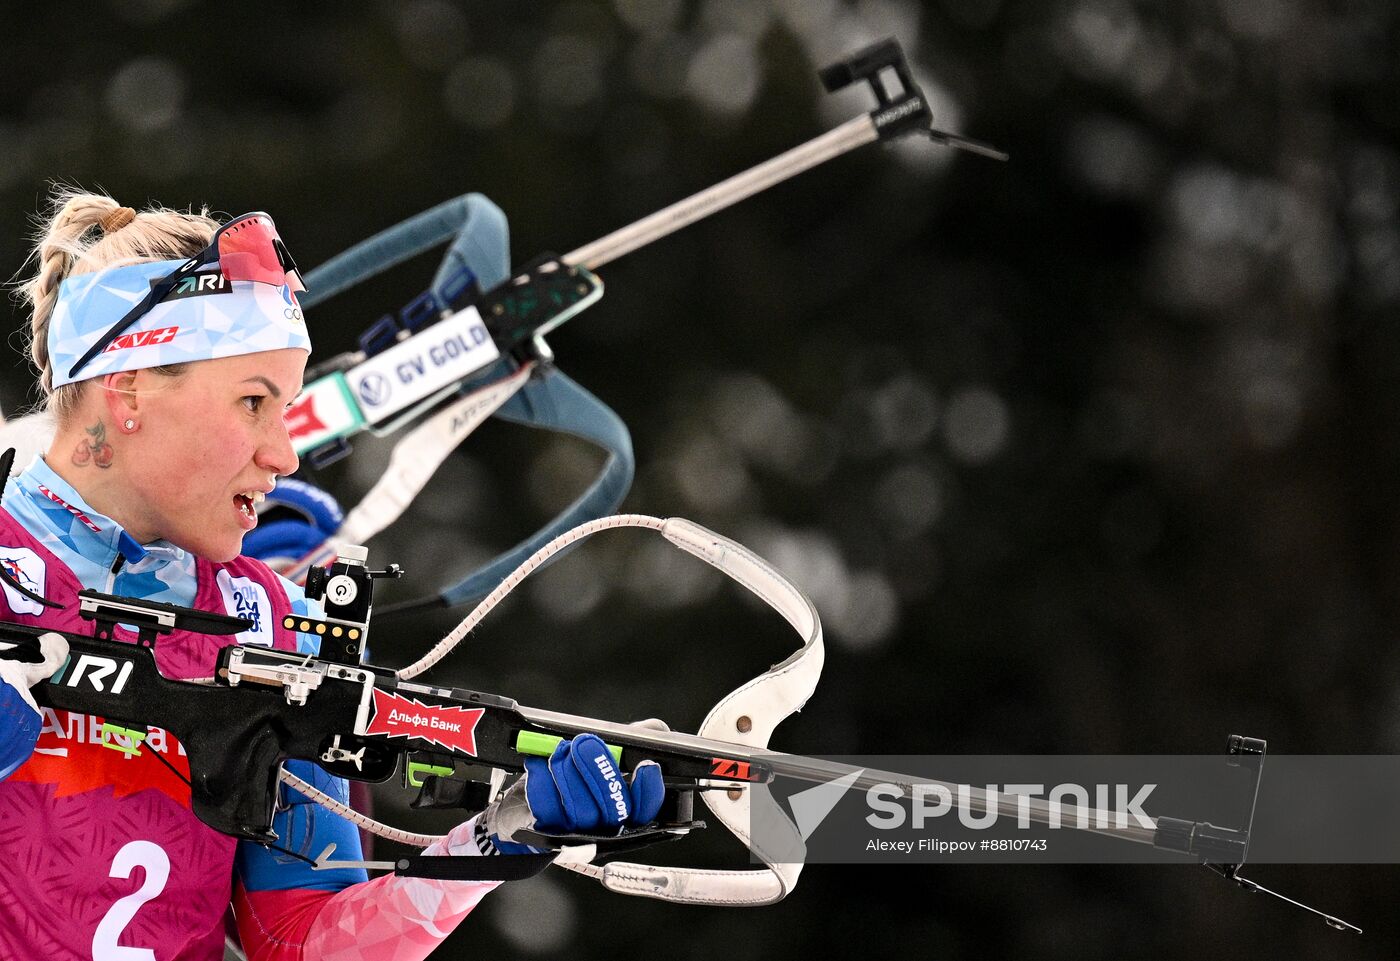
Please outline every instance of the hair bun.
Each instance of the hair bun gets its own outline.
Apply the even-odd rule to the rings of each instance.
[[[136,213],[132,208],[123,206],[112,211],[99,222],[104,235],[109,235],[123,228],[135,219]]]

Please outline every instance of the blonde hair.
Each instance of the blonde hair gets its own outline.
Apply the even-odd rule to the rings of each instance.
[[[52,371],[47,342],[49,324],[63,279],[120,265],[191,257],[209,244],[220,223],[210,217],[207,209],[180,211],[153,205],[138,213],[123,206],[109,196],[85,192],[69,187],[55,186],[46,213],[41,214],[33,248],[26,264],[33,260],[38,265],[34,276],[18,286],[18,297],[32,308],[28,347],[48,409],[61,422],[76,409],[86,381],[52,388]],[[176,369],[160,368],[163,373],[178,374]]]

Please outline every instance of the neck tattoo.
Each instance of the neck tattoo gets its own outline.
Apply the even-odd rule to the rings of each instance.
[[[110,467],[114,456],[113,448],[106,441],[106,429],[103,421],[99,420],[92,426],[83,428],[89,436],[78,443],[73,452],[71,460],[74,466],[83,467],[91,463],[99,468],[105,469]]]

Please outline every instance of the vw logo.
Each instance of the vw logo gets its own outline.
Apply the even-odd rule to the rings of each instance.
[[[370,373],[359,383],[358,392],[361,401],[367,405],[373,407],[380,406],[388,400],[391,388],[390,382],[384,375],[376,373]]]

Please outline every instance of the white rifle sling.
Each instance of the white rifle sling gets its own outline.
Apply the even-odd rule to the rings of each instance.
[[[530,375],[534,364],[526,364],[507,377],[484,386],[454,401],[427,419],[396,444],[385,472],[376,484],[347,516],[335,538],[346,543],[362,544],[387,527],[406,510],[449,454],[522,387]]]
[[[304,583],[310,567],[326,565],[335,558],[340,548],[350,544],[364,544],[399,518],[450,454],[457,447],[526,383],[534,365],[526,364],[508,376],[485,385],[453,401],[425,420],[396,443],[384,472],[374,486],[348,514],[335,535],[280,573],[296,583]]]
[[[820,618],[809,599],[762,558],[735,542],[683,518],[670,518],[659,529],[671,543],[707,562],[775,608],[803,638],[803,646],[786,660],[731,692],[714,706],[696,733],[700,736],[764,749],[777,725],[803,707],[814,690],[825,659]],[[781,900],[796,885],[806,847],[799,832],[771,795],[766,785],[750,785],[736,791],[712,790],[700,795],[716,817],[768,867],[749,870],[716,870],[667,867],[617,861],[601,866],[565,862],[559,866],[594,877],[612,891],[682,903],[756,907]]]

